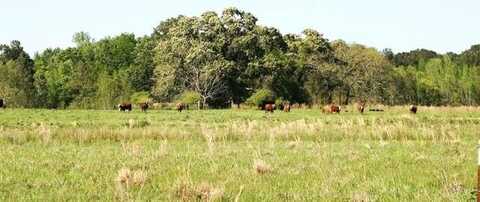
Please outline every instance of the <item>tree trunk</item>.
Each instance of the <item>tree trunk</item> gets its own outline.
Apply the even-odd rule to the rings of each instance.
[[[207,99],[206,98],[202,98],[201,109],[204,109],[207,104],[207,101],[206,103]]]

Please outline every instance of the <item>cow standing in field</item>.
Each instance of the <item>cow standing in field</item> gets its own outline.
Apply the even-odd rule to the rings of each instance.
[[[147,112],[148,107],[149,109],[149,104],[147,103],[140,103],[139,105],[142,112]]]
[[[6,105],[3,99],[0,99],[0,108],[6,108]]]
[[[357,110],[361,113],[363,114],[364,113],[365,105],[366,105],[365,102],[361,102],[357,104]]]
[[[180,112],[181,112],[186,109],[186,104],[182,103],[177,103],[176,106],[176,110]]]
[[[327,105],[322,108],[322,112],[325,113],[340,113],[341,111],[341,107],[333,103],[334,104]]]
[[[120,104],[117,106],[119,111],[125,112],[129,112],[132,111],[132,104],[130,103],[123,103],[121,104]]]
[[[341,111],[341,107],[337,105],[333,104],[332,106],[331,104],[331,112],[334,113],[340,113]]]
[[[284,112],[290,112],[291,108],[291,105],[287,103],[288,104],[284,104],[283,109]]]
[[[264,108],[266,113],[268,112],[273,113],[275,108],[275,104],[265,104]]]
[[[409,109],[412,114],[416,114],[417,112],[417,106],[415,105],[410,106],[410,109]]]

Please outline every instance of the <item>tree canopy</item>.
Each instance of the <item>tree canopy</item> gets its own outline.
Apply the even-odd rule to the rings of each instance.
[[[0,45],[0,96],[12,106],[25,107],[110,109],[119,102],[137,102],[151,99],[155,102],[174,102],[178,100],[194,100],[199,107],[219,108],[256,100],[267,92],[269,97],[293,103],[321,104],[335,102],[341,104],[347,104],[358,101],[393,105],[399,104],[448,105],[480,105],[480,43],[461,53],[440,54],[430,50],[420,49],[395,54],[390,48],[380,51],[362,44],[349,44],[342,40],[330,41],[316,30],[306,29],[300,34],[282,34],[277,28],[257,24],[258,19],[252,14],[235,8],[227,8],[222,13],[206,12],[198,16],[177,16],[160,22],[147,37],[126,33],[97,40],[84,31],[73,34],[74,47],[49,49],[36,54],[32,59],[24,50],[19,40]]]

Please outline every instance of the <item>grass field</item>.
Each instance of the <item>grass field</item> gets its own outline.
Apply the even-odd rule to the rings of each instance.
[[[318,110],[294,110],[290,113],[278,112],[271,114],[253,110],[218,110],[177,112],[164,110],[160,111],[122,113],[115,111],[0,109],[0,201],[68,201],[106,201],[183,201],[201,200],[208,201],[457,201],[473,201],[476,179],[475,154],[476,144],[480,136],[480,108],[469,107],[433,108],[420,107],[418,115],[410,115],[406,107],[387,107],[385,112],[368,112],[363,115],[356,112],[349,112],[338,115],[323,114]]]

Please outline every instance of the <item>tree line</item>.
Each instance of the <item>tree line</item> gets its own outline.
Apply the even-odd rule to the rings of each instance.
[[[109,109],[116,104],[123,102],[135,102],[149,98],[157,102],[175,102],[182,99],[212,108],[228,107],[232,104],[253,103],[256,97],[263,96],[273,100],[280,100],[292,103],[306,103],[321,104],[330,103],[347,104],[360,101],[390,105],[412,104],[427,105],[480,105],[480,45],[475,45],[459,54],[453,53],[439,54],[431,50],[419,49],[408,52],[394,53],[388,49],[380,51],[362,44],[349,44],[341,40],[330,41],[316,30],[306,29],[300,34],[282,34],[278,29],[257,24],[257,18],[250,13],[234,8],[227,8],[222,13],[206,12],[199,16],[179,16],[162,21],[150,35],[140,37],[127,33],[101,39],[97,41],[83,31],[73,35],[74,47],[47,49],[31,57],[23,49],[19,41],[13,41],[9,44],[0,45],[0,95],[10,106],[21,107]]]

